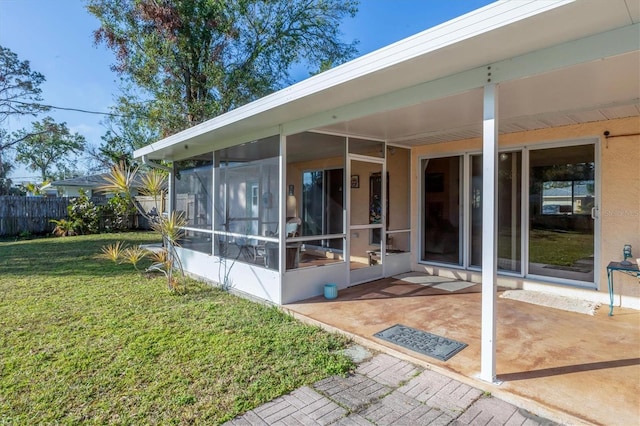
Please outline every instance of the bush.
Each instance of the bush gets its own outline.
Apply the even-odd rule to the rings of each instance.
[[[105,230],[109,232],[116,232],[125,231],[131,228],[131,216],[136,213],[135,207],[131,204],[129,200],[120,194],[116,194],[111,198],[109,199],[106,205],[102,207],[102,213],[105,220]]]
[[[99,208],[90,201],[85,191],[81,189],[80,192],[80,196],[71,200],[67,209],[70,223],[73,223],[73,230],[78,234],[90,234],[97,233],[99,229]]]

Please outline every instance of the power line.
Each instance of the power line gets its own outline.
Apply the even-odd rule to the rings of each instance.
[[[71,111],[97,115],[102,115],[114,117],[121,117],[125,118],[132,117],[137,117],[150,118],[144,115],[140,116],[125,115],[106,112],[93,111],[79,108],[63,107],[51,105],[41,104],[34,104],[36,105],[52,109]],[[32,103],[28,103],[15,100],[8,100],[8,102],[16,103],[22,105],[35,105]]]

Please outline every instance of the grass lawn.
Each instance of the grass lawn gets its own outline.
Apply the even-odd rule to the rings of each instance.
[[[593,255],[594,251],[593,236],[586,233],[572,232],[561,232],[535,229],[531,231],[530,238],[530,262],[544,264],[571,266],[577,261]]]
[[[300,323],[277,309],[256,304],[202,284],[191,282],[185,295],[170,294],[163,277],[148,278],[137,273],[130,264],[118,265],[99,257],[101,246],[120,240],[133,244],[152,242],[154,234],[127,233],[0,243],[0,424],[85,423],[149,424],[220,423],[289,391],[333,374],[344,373],[353,367],[348,359],[333,352],[347,344],[346,339]]]

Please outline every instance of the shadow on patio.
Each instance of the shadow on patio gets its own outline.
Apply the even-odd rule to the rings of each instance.
[[[298,316],[346,332],[357,342],[431,368],[541,415],[564,423],[629,424],[637,424],[640,414],[640,312],[616,307],[612,318],[607,316],[608,306],[601,306],[594,317],[502,298],[497,299],[497,373],[500,385],[490,384],[476,378],[480,370],[481,286],[477,283],[453,292],[389,278],[341,290],[337,299],[329,300],[319,297],[284,306]],[[445,362],[412,351],[377,338],[372,335],[396,324],[400,324],[466,343],[467,347]]]

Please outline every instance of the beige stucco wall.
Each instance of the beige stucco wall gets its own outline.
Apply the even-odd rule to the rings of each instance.
[[[600,197],[599,206],[600,228],[595,249],[600,252],[599,267],[600,273],[595,279],[600,292],[608,292],[606,269],[607,264],[612,260],[621,261],[623,244],[632,244],[635,258],[640,257],[640,135],[640,116],[630,118],[595,122],[591,123],[501,135],[499,139],[499,147],[518,147],[567,141],[599,139],[599,144],[596,152],[600,173]],[[421,187],[420,158],[432,156],[461,154],[467,152],[479,152],[483,148],[480,138],[415,147],[412,152],[412,196],[412,227],[417,230],[420,222],[419,192]],[[622,294],[622,305],[637,306],[640,293],[640,284],[636,278],[615,274],[615,294]],[[422,265],[418,264],[418,234],[413,239],[412,250],[414,254],[413,265],[414,269],[421,269]],[[605,139],[603,135],[605,131],[609,131],[610,135],[633,134],[637,135]],[[630,301],[625,301],[625,296],[629,297]]]

